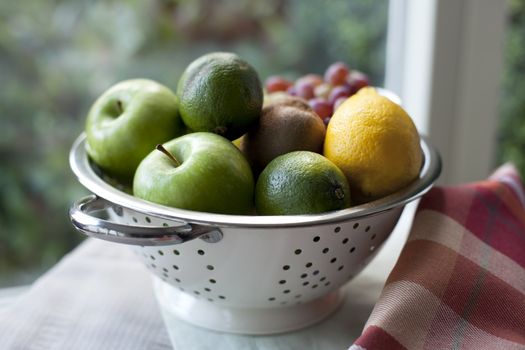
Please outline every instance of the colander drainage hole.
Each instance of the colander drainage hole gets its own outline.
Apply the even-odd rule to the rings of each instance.
[[[157,266],[156,265],[152,263],[151,266],[154,270]]]
[[[170,276],[165,272],[164,271],[163,275],[166,279],[167,278]]]
[[[175,255],[180,255],[180,252],[178,250],[174,249],[173,252]]]
[[[205,267],[209,270],[214,270],[214,266],[210,265],[208,265]]]
[[[176,270],[179,270],[179,267],[176,265],[171,266]]]
[[[198,291],[193,291],[194,294],[199,295],[200,295],[200,292]]]
[[[343,239],[342,244],[346,244],[349,240],[350,239],[347,238]]]
[[[302,295],[300,294],[296,294],[298,295],[293,296],[297,299],[301,298]]]
[[[221,295],[219,295],[218,298],[224,300],[226,299],[226,297]]]
[[[303,286],[307,286],[309,283],[310,282],[307,281],[303,282]]]
[[[211,289],[209,288],[205,288],[203,289],[207,292],[211,292]]]
[[[354,245],[349,251],[349,253],[353,253],[355,251],[356,247]]]
[[[215,301],[211,298],[208,298],[206,299],[210,302],[211,302]]]
[[[285,265],[281,268],[283,268],[283,270],[289,270],[290,268],[290,266],[289,265]]]
[[[175,281],[179,283],[182,281],[178,278],[175,278]]]
[[[319,274],[319,270],[316,270],[312,273],[314,276]]]
[[[302,250],[301,249],[297,249],[293,252],[297,255],[301,254]]]
[[[371,240],[374,240],[376,238],[376,234],[374,234],[371,236]]]
[[[302,273],[304,274],[301,274],[300,278],[304,278],[303,279],[307,277],[309,275],[306,273]]]
[[[344,265],[342,265],[338,267],[338,271],[341,271],[344,267]]]
[[[355,223],[353,226],[353,229],[357,229],[359,227],[359,223]]]
[[[286,280],[281,280],[280,279],[279,284],[285,284],[286,282]]]
[[[137,221],[136,217],[132,217],[132,219],[134,223],[138,223],[138,219]]]
[[[151,260],[155,260],[155,257],[152,255],[150,255]]]
[[[320,239],[320,237],[319,236],[315,236],[313,239],[314,242],[318,242]]]
[[[158,254],[162,256],[164,255],[164,252],[161,250],[160,251],[159,249]]]
[[[330,285],[330,284],[329,280],[328,282],[327,282],[323,285],[328,286]]]
[[[145,221],[148,223],[151,223],[151,219],[149,217],[145,217]]]
[[[339,226],[335,228],[334,231],[335,233],[339,233],[341,230],[341,226],[340,228]]]
[[[322,282],[327,279],[325,278],[327,277],[322,277],[322,279],[321,277],[319,281]]]
[[[329,248],[327,247],[325,248],[321,251],[325,254],[329,252]]]
[[[337,260],[337,258],[335,257],[331,259],[330,262],[331,263],[335,263]]]
[[[318,287],[317,283],[316,285],[315,283],[313,286],[312,284],[312,289],[314,289]]]
[[[365,229],[365,232],[369,232],[369,231],[371,228],[371,226],[367,226]]]
[[[163,223],[162,224],[163,227],[168,227],[169,225],[165,222]]]
[[[283,293],[284,294],[289,294],[290,292],[290,290],[286,289],[288,290],[284,290]]]
[[[209,282],[213,284],[217,283],[216,282],[216,280],[214,279],[209,279]]]
[[[275,297],[272,297],[268,298],[268,301],[274,301],[277,299]]]
[[[309,262],[304,266],[307,268],[311,267],[313,265],[311,264],[313,263]]]
[[[199,255],[203,255],[206,253],[202,250],[198,250],[197,252]]]
[[[166,273],[168,273],[168,269],[164,267],[163,266],[163,271]]]

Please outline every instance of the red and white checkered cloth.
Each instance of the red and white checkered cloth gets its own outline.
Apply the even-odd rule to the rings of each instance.
[[[525,349],[525,191],[516,169],[511,165],[505,165],[496,171],[488,180],[454,187],[435,187],[421,199],[408,241],[386,283],[379,299],[361,335],[349,350],[446,349]]]

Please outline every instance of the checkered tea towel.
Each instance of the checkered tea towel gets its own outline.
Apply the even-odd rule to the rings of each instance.
[[[407,242],[361,335],[349,350],[444,349],[525,349],[525,192],[517,171],[512,165],[503,165],[488,180],[454,187],[435,187],[422,198]]]

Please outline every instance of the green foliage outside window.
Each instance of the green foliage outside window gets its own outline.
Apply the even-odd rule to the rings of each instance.
[[[504,71],[501,107],[501,116],[499,137],[498,162],[510,161],[514,162],[518,167],[523,178],[525,178],[525,79],[523,78],[525,73],[525,0],[511,0],[508,4],[508,25],[505,52]]]

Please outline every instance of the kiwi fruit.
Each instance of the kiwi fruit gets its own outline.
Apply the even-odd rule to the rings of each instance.
[[[243,152],[250,163],[254,174],[258,175],[270,161],[279,156],[290,152],[303,150],[321,153],[323,146],[326,129],[324,124],[315,112],[302,99],[292,98],[270,104],[263,108],[258,124],[242,137],[239,148]]]
[[[275,92],[266,96],[264,100],[263,107],[267,107],[275,105],[280,105],[293,106],[302,109],[306,110],[313,111],[309,105],[307,101],[302,98],[290,95],[284,92]]]

